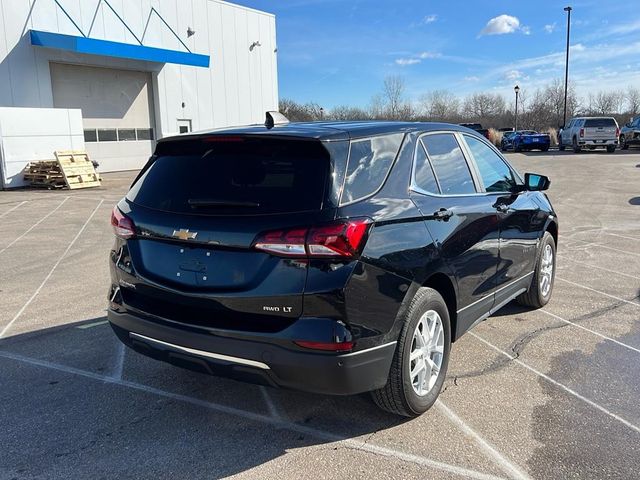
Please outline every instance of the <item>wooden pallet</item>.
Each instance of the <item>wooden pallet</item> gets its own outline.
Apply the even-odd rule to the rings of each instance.
[[[29,163],[25,172],[24,179],[29,181],[32,186],[41,187],[52,189],[63,188],[74,189],[95,187],[100,185],[101,180],[86,152],[78,151],[55,151],[56,160],[49,160]]]

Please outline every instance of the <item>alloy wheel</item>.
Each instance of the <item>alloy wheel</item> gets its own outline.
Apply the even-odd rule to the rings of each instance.
[[[552,245],[547,244],[544,248],[542,257],[541,261],[540,276],[540,291],[543,297],[547,297],[552,287],[554,262]]]
[[[435,310],[429,310],[423,314],[418,322],[414,331],[411,347],[410,358],[410,376],[414,392],[419,396],[423,396],[429,393],[436,382],[443,362],[444,354],[444,330],[441,317]]]

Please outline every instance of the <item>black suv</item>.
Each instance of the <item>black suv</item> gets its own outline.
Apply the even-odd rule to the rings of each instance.
[[[538,308],[548,302],[553,287],[558,226],[556,216],[545,193],[549,179],[528,173],[523,180],[486,139],[470,129],[450,124],[385,122],[327,122],[243,127],[162,139],[126,196],[114,208],[111,221],[117,238],[110,255],[111,278],[108,317],[115,332],[125,344],[148,356],[200,371],[270,385],[328,394],[348,395],[371,391],[379,407],[409,417],[426,411],[436,400],[446,375],[451,344],[469,329],[516,297],[523,304]]]

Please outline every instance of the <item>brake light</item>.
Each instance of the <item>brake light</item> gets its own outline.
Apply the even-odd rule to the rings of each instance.
[[[206,143],[229,143],[242,142],[245,140],[239,136],[228,136],[216,135],[202,138],[202,141]]]
[[[355,345],[355,341],[333,342],[323,342],[307,341],[297,340],[293,342],[300,347],[316,350],[338,352],[351,351]]]
[[[584,137],[584,128],[581,128],[579,132],[579,135],[581,138]]]
[[[371,221],[367,218],[359,218],[314,227],[272,231],[263,234],[253,243],[256,249],[279,255],[301,257],[354,257],[361,252]]]
[[[135,234],[135,227],[133,221],[122,213],[116,205],[112,210],[111,219],[111,224],[114,230],[114,234],[118,237],[124,239],[132,238]]]
[[[620,129],[618,126],[616,129],[616,137],[619,137],[620,133]]]

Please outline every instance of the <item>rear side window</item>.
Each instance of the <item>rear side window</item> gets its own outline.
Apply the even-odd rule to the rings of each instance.
[[[470,171],[464,156],[453,134],[443,133],[444,134],[423,135],[422,140],[432,164],[443,195],[466,194],[476,193],[476,191]]]
[[[615,120],[612,118],[594,118],[590,119],[585,119],[585,127],[617,127]]]
[[[426,192],[439,194],[440,192],[432,167],[428,158],[422,142],[418,142],[415,159],[414,180],[417,187]]]
[[[344,184],[341,203],[343,204],[356,201],[372,194],[381,187],[399,150],[404,134],[385,135],[352,141]]]
[[[136,204],[159,210],[178,213],[203,214],[271,214],[316,210],[322,207],[329,167],[329,155],[319,142],[257,139],[215,140],[211,137],[174,143],[158,149],[159,156],[149,165],[127,194],[127,198]]]

